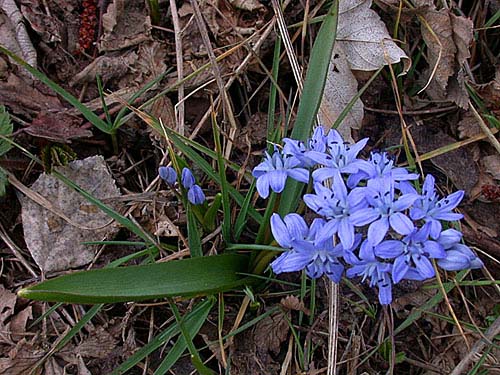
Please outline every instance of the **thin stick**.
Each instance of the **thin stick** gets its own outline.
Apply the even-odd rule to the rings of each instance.
[[[483,338],[479,339],[474,345],[467,355],[461,360],[451,373],[450,375],[460,375],[466,373],[466,370],[470,364],[474,359],[478,357],[479,353],[484,349],[486,345],[492,344],[492,341],[496,335],[500,334],[500,317],[498,317],[493,323],[486,331],[484,334],[487,340]]]
[[[338,341],[338,324],[339,286],[334,282],[329,280],[329,329],[328,352],[328,364],[327,375],[337,375],[337,353],[338,349],[337,345]]]
[[[496,150],[500,155],[500,144],[498,140],[496,139],[491,130],[486,124],[475,108],[471,101],[469,99],[469,105],[480,126],[482,130],[485,134],[492,145]]]
[[[184,73],[183,72],[183,50],[181,30],[179,21],[178,12],[175,0],[170,0],[170,7],[172,15],[172,20],[174,29],[174,33],[176,52],[177,76],[179,82],[182,82]],[[185,132],[185,117],[184,94],[184,83],[181,83],[178,88],[178,102],[175,107],[178,109],[177,114],[178,114],[177,121],[177,129],[178,133],[184,136]]]
[[[14,255],[24,267],[28,270],[30,274],[36,278],[38,278],[38,275],[24,257],[21,252],[21,250],[8,235],[3,225],[0,222],[0,237],[3,241],[10,249]]]
[[[198,27],[202,38],[206,48],[219,91],[222,98],[223,107],[226,119],[228,120],[230,124],[229,139],[225,151],[225,155],[226,159],[229,159],[231,154],[232,144],[231,139],[234,139],[237,131],[237,127],[232,108],[227,92],[226,88],[222,79],[221,73],[208,35],[208,31],[202,16],[200,8],[197,0],[190,0]]]

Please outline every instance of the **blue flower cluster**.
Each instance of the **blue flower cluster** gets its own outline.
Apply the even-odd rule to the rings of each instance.
[[[187,197],[190,203],[196,205],[200,205],[205,202],[206,198],[200,186],[196,184],[195,178],[191,170],[187,168],[183,168],[181,178],[181,183],[183,187],[187,190]],[[177,181],[177,173],[174,168],[162,166],[158,168],[159,176],[171,187],[173,187]]]
[[[380,303],[386,305],[392,302],[392,285],[404,279],[423,280],[436,276],[432,260],[442,269],[452,271],[483,267],[481,260],[466,246],[461,243],[462,234],[454,229],[443,229],[443,223],[461,219],[463,215],[453,212],[465,195],[461,190],[443,198],[438,197],[433,176],[427,174],[420,194],[410,182],[419,179],[419,174],[410,173],[407,169],[394,166],[394,162],[386,152],[372,152],[368,161],[357,157],[367,142],[366,138],[354,144],[346,143],[335,129],[325,133],[324,127],[317,127],[307,143],[285,138],[283,148],[278,148],[253,170],[253,175],[257,180],[257,189],[262,198],[267,198],[271,190],[277,193],[282,192],[288,177],[304,183],[313,182],[313,193],[303,195],[304,203],[319,216],[309,226],[299,214],[291,213],[282,218],[276,213],[271,216],[271,230],[277,243],[287,250],[270,264],[275,273],[292,272],[305,269],[308,276],[315,278],[325,275],[335,282],[340,281],[345,269],[348,278],[361,277],[369,282],[372,287],[377,286]]]

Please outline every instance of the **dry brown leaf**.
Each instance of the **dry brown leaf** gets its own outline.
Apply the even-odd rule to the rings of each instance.
[[[500,181],[500,155],[498,154],[494,154],[481,158],[481,161],[483,165],[486,172],[490,174],[493,178]]]
[[[86,241],[98,241],[117,232],[116,225],[108,225],[110,221],[109,217],[85,199],[78,193],[51,175],[42,174],[32,186],[32,190],[42,195],[74,222],[82,225],[82,227],[73,226],[27,197],[21,198],[23,229],[27,246],[34,260],[44,272],[50,272],[75,268],[89,263],[94,258],[94,247],[82,244]],[[104,160],[101,156],[95,156],[72,162],[67,167],[57,167],[58,171],[95,197],[101,199],[120,196],[120,192],[116,186]],[[82,228],[95,228],[95,230],[88,230]]]
[[[30,373],[30,369],[42,358],[45,353],[45,351],[37,349],[34,345],[23,339],[17,343],[15,347],[10,350],[7,357],[3,358],[0,358],[0,374],[5,375],[25,375]]]
[[[465,139],[470,138],[482,133],[482,131],[475,116],[474,116],[469,112],[467,112],[458,124],[458,128],[459,134],[460,139]]]
[[[255,341],[259,345],[257,349],[259,351],[271,351],[276,354],[279,353],[281,347],[281,343],[285,341],[288,335],[289,329],[289,325],[285,317],[286,315],[282,312],[278,312],[265,318],[257,323],[254,335]]]
[[[22,339],[26,332],[26,325],[28,320],[33,318],[32,311],[32,306],[29,306],[22,310],[14,316],[12,318],[9,324],[9,329],[13,341],[16,342]]]
[[[335,44],[331,59],[319,112],[318,113],[321,123],[328,127],[332,125],[347,105],[358,92],[358,83],[349,66],[343,50],[336,44]],[[364,114],[362,101],[358,98],[354,105],[340,125],[337,129],[346,141],[353,142],[351,133],[351,129],[360,129]]]
[[[105,328],[101,326],[92,331],[90,336],[78,345],[75,349],[76,353],[81,356],[85,358],[98,358],[103,359],[108,357],[111,353],[117,346],[118,340]]]
[[[106,13],[102,17],[103,34],[98,44],[99,52],[114,51],[137,45],[146,41],[151,40],[151,31],[152,27],[150,18],[147,14],[148,11],[144,1],[138,0],[127,1],[123,0],[114,0],[108,5]]]
[[[310,313],[309,309],[307,309],[304,305],[303,301],[300,301],[299,298],[293,295],[291,295],[281,299],[280,303],[285,309],[289,310],[302,311],[304,314],[309,315]]]
[[[422,36],[426,44],[428,53],[429,72],[438,64],[433,78],[439,85],[442,90],[446,91],[448,84],[448,80],[453,74],[455,70],[455,55],[457,52],[457,48],[454,42],[453,35],[453,29],[448,8],[438,11],[434,9],[429,9],[423,16],[427,24],[423,23],[421,26]],[[435,36],[439,39],[439,44]],[[440,52],[441,56],[439,61]]]
[[[406,66],[411,62],[403,50],[396,45],[390,36],[385,25],[375,11],[370,8],[372,4],[372,0],[344,0],[340,2],[338,25],[336,44],[343,49],[349,63],[351,69],[356,70],[373,71],[378,69],[382,66],[395,63],[404,59]]]
[[[8,344],[12,344],[12,339],[10,333],[10,322],[8,321],[13,314],[14,314],[14,310],[17,299],[17,296],[6,289],[0,283],[0,343]]]
[[[48,140],[60,143],[71,143],[71,140],[82,138],[87,138],[93,135],[91,130],[79,126],[82,122],[81,118],[67,114],[69,113],[63,112],[43,111],[38,114],[29,127],[25,128],[24,131],[34,137],[48,139]]]
[[[61,32],[65,26],[57,18],[47,14],[40,7],[39,1],[35,0],[22,0],[20,9],[24,17],[28,22],[31,27],[41,38],[45,43],[57,43],[62,41]]]
[[[88,65],[70,81],[70,86],[73,86],[79,83],[84,83],[95,82],[97,74],[100,76],[104,84],[113,79],[119,78],[126,74],[130,67],[137,59],[137,54],[132,51],[126,51],[123,55],[117,56],[109,56],[105,55],[97,57],[93,62]]]
[[[250,11],[250,12],[263,9],[265,7],[257,0],[229,0],[229,3],[233,6],[238,9],[241,9],[246,11]]]

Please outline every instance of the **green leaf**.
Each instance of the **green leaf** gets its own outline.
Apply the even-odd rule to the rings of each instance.
[[[173,324],[151,340],[112,372],[113,375],[117,375],[124,374],[147,356],[170,340],[176,335],[180,333],[180,329],[178,324]],[[186,325],[196,324],[196,321],[205,320],[214,303],[214,298],[209,298],[197,304],[183,319]]]
[[[0,105],[0,134],[7,137],[11,136],[13,131],[13,126],[11,121],[10,116],[3,105]],[[12,144],[3,139],[0,139],[0,156],[5,154],[13,147]]]
[[[339,0],[334,0],[333,4],[325,18],[319,31],[311,52],[309,67],[308,67],[300,102],[294,127],[291,133],[291,138],[304,141],[310,136],[312,128],[316,120],[316,116],[320,106],[331,56],[335,41],[337,32],[338,10],[338,4]],[[299,196],[304,186],[305,185],[289,178],[281,197],[279,212],[282,216],[295,211],[299,201]]]
[[[186,259],[148,265],[124,267],[109,269],[102,269],[73,273],[45,281],[39,284],[22,289],[18,292],[19,296],[30,299],[54,302],[81,303],[86,304],[137,301],[166,297],[206,295],[218,292],[236,289],[251,282],[252,278],[243,276],[248,267],[248,256],[234,254],[221,255]]]
[[[8,56],[31,73],[35,77],[41,81],[51,89],[58,94],[74,107],[80,111],[85,118],[100,130],[110,135],[114,130],[103,120],[83,104],[75,97],[53,81],[44,74],[33,67],[26,62],[24,60],[0,45],[0,51]]]
[[[0,168],[0,197],[4,196],[6,192],[6,186],[8,185],[8,181],[7,176],[3,170],[3,169]]]
[[[187,203],[186,207],[187,215],[187,222],[188,240],[191,257],[199,257],[203,256],[200,234],[198,227],[198,221],[195,216],[191,203]]]
[[[187,349],[187,345],[185,337],[181,335],[176,342],[168,352],[165,358],[157,369],[155,370],[154,375],[166,374],[170,369],[178,360],[181,356]],[[184,325],[189,334],[190,338],[196,336],[208,317],[208,314],[212,305],[210,305],[210,308],[205,308],[202,314],[200,314],[194,318],[188,320],[184,318]]]

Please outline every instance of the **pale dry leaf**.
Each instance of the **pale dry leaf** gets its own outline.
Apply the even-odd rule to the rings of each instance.
[[[432,70],[437,65],[433,79],[437,82],[442,90],[446,91],[449,77],[453,75],[455,67],[455,56],[457,49],[453,39],[453,29],[448,9],[442,9],[438,11],[434,9],[428,9],[423,16],[426,22],[421,24],[422,36],[427,46],[429,69],[429,75]],[[436,39],[436,36],[439,40],[439,43]]]
[[[102,16],[103,34],[98,44],[99,52],[114,51],[137,45],[143,42],[151,40],[151,33],[152,27],[150,18],[148,12],[143,0],[133,0],[129,1],[121,0],[113,0],[108,6],[106,13]]]
[[[259,10],[264,8],[264,6],[257,0],[229,0],[229,3],[236,8],[239,9],[252,12],[253,11]]]
[[[4,288],[4,286],[0,284],[0,343],[7,344],[12,344],[12,338],[11,338],[9,325],[10,325],[9,319],[10,319],[14,312],[15,305],[17,300],[17,296],[15,294]]]
[[[500,181],[500,155],[498,154],[494,154],[482,158],[481,160],[485,170],[488,173],[495,179]]]
[[[465,139],[473,137],[483,133],[481,128],[475,116],[474,116],[469,112],[467,112],[457,125],[460,139]]]
[[[29,306],[19,312],[14,316],[12,318],[9,325],[9,330],[11,334],[13,342],[19,341],[26,333],[26,325],[28,320],[33,318],[32,311],[32,306]]]
[[[470,59],[470,52],[469,48],[472,42],[473,38],[473,29],[474,25],[472,20],[463,16],[458,16],[450,12],[450,17],[453,33],[453,40],[456,46],[457,50],[456,59],[459,65],[464,64],[469,57]]]
[[[101,326],[92,331],[90,336],[78,345],[75,349],[76,355],[86,358],[98,358],[103,359],[108,357],[117,346],[118,340],[105,328]]]
[[[139,84],[145,81],[158,77],[166,71],[167,67],[165,63],[167,52],[165,45],[166,44],[155,41],[148,43],[143,43],[139,46],[137,60],[134,65],[136,71],[134,72],[135,80]],[[155,85],[150,89],[155,89],[157,85]]]
[[[30,369],[42,358],[45,353],[45,351],[35,348],[32,343],[27,342],[24,338],[17,343],[15,347],[11,349],[6,357],[0,359],[0,374],[5,375],[25,375],[30,373]]]
[[[310,313],[309,309],[307,309],[304,305],[303,301],[300,301],[299,298],[293,295],[291,295],[281,299],[280,303],[285,309],[289,310],[302,311],[304,314],[309,315]]]
[[[285,317],[286,315],[282,312],[278,312],[271,315],[258,322],[254,334],[255,342],[259,344],[258,350],[263,351],[271,351],[276,354],[280,352],[281,344],[287,338],[289,330],[289,325]]]
[[[70,86],[73,86],[79,83],[86,83],[95,82],[97,74],[100,76],[104,84],[113,79],[119,78],[126,74],[130,67],[137,59],[137,54],[132,51],[128,51],[119,56],[107,56],[105,55],[97,57],[93,62],[88,65],[70,81]]]
[[[21,197],[23,229],[27,246],[34,260],[45,273],[79,267],[88,263],[94,258],[94,246],[84,245],[84,241],[98,241],[114,235],[118,229],[115,225],[108,225],[111,219],[97,207],[90,203],[78,193],[51,175],[42,174],[32,186],[32,190],[48,199],[57,209],[82,227],[73,226],[27,197]],[[120,191],[116,186],[104,160],[101,156],[95,156],[82,160],[77,160],[64,167],[56,167],[57,170],[96,198],[101,199],[121,196]],[[83,228],[95,228],[95,230],[89,230]]]
[[[318,115],[322,124],[328,128],[333,124],[343,110],[357,93],[358,89],[358,83],[349,66],[343,50],[336,43],[331,57],[323,95]],[[358,98],[352,108],[337,129],[346,141],[353,142],[351,133],[351,129],[360,129],[363,118],[363,102]]]
[[[372,0],[344,0],[340,2],[338,25],[336,43],[343,49],[349,63],[351,69],[355,70],[374,71],[385,65],[396,63],[404,59],[405,65],[405,71],[409,66],[410,60],[403,50],[396,45],[390,36],[385,25],[375,11],[370,8],[372,4]]]

